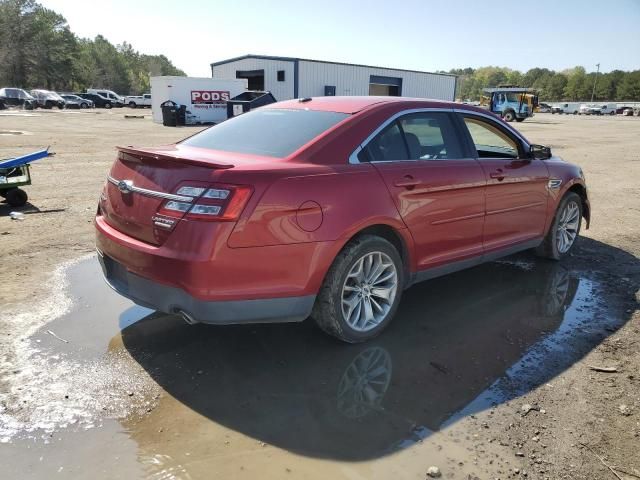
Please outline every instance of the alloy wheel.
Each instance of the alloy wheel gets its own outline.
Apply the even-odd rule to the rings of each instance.
[[[580,211],[579,207],[575,201],[569,201],[562,212],[558,223],[556,239],[557,250],[561,253],[566,253],[572,246],[577,236],[580,218]]]
[[[381,251],[367,253],[355,262],[348,274],[344,282],[341,296],[343,317],[347,324],[355,331],[366,332],[375,328],[384,321],[392,307],[396,296],[398,285],[398,274],[396,266],[389,256]]]

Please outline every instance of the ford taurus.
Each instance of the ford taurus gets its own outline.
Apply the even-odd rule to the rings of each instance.
[[[301,321],[311,316],[323,330],[347,342],[363,342],[380,333],[392,320],[404,290],[415,283],[531,248],[540,255],[557,261],[570,252],[584,220],[588,228],[590,208],[582,169],[553,156],[549,148],[530,143],[523,135],[496,116],[470,105],[394,97],[323,97],[288,101],[269,105],[216,125],[173,145],[151,148],[121,147],[106,180],[95,220],[99,258],[107,281],[116,291],[143,306],[183,316],[187,321],[216,324]]]

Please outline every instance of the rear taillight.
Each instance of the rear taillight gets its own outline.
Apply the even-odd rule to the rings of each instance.
[[[219,184],[209,186],[182,185],[175,193],[185,200],[166,200],[160,208],[158,213],[169,216],[181,218],[196,219],[214,221],[234,221],[238,219],[249,199],[253,190],[250,186]]]

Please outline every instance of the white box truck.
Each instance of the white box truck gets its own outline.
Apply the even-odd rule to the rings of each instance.
[[[247,90],[247,79],[220,79],[172,76],[151,77],[152,117],[154,122],[162,124],[162,110],[161,105],[166,101],[171,101],[179,105],[185,105],[187,110],[186,119],[186,124],[199,124],[218,123],[227,119],[227,101]]]

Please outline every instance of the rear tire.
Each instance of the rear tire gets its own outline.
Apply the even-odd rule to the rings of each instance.
[[[338,255],[328,271],[313,308],[311,315],[319,327],[327,333],[349,343],[357,343],[367,341],[381,333],[389,324],[396,312],[402,294],[404,276],[402,259],[394,246],[383,238],[372,235],[364,235],[349,242]]]
[[[27,193],[25,191],[18,188],[16,188],[6,192],[6,196],[5,197],[8,204],[13,207],[19,207],[23,206],[27,203],[28,197]]]
[[[106,104],[105,102],[104,108],[106,109],[110,109],[112,108],[112,104],[108,102]]]
[[[554,260],[559,260],[568,254],[574,246],[579,234],[582,220],[582,200],[579,195],[573,192],[568,192],[561,200],[558,207],[551,225],[547,234],[543,241],[536,249],[536,255]]]
[[[517,116],[515,120],[518,122],[523,122],[524,120],[524,118],[517,118]]]

